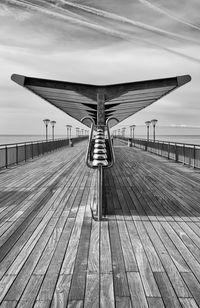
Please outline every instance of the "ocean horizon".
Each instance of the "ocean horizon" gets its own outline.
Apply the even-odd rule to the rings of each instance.
[[[24,142],[41,141],[45,141],[45,135],[29,135],[17,134],[13,135],[9,134],[1,134],[0,137],[0,145],[17,143]],[[156,135],[156,140],[181,143],[192,144],[200,145],[200,135]],[[68,137],[65,135],[57,135],[56,134],[55,139],[63,139]],[[141,139],[146,139],[146,135],[135,135],[135,138]],[[50,135],[49,140],[52,139]]]
[[[21,143],[32,141],[44,141],[46,140],[46,136],[44,135],[37,135],[29,134],[31,135],[19,134],[12,134],[14,135],[8,134],[0,134],[0,145],[6,144]],[[63,139],[68,137],[65,135],[57,135],[56,134],[55,139]],[[51,138],[51,136],[49,136],[49,141]]]

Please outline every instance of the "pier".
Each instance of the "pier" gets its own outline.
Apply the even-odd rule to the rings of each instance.
[[[104,176],[105,200],[107,212],[101,221],[92,220],[91,209],[96,203],[96,170],[87,168],[84,161],[87,143],[83,141],[71,148],[66,147],[24,163],[0,171],[1,198],[0,213],[0,307],[88,307],[147,307],[152,308],[161,307],[198,307],[200,300],[200,189],[200,171],[134,147],[130,148],[119,140],[114,140],[114,147],[116,162],[112,169],[105,170]]]

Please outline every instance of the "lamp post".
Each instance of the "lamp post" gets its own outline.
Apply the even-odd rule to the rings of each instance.
[[[131,125],[130,128],[130,136],[133,140],[134,138],[134,130],[136,126],[137,125]]]
[[[73,126],[69,125],[66,125],[67,129],[67,139],[70,140],[71,138],[71,127]]]
[[[126,127],[123,127],[122,130],[122,136],[125,137],[125,133]]]
[[[155,143],[155,129],[156,123],[159,121],[157,119],[153,119],[152,121],[151,119],[151,122],[153,126],[153,139]]]
[[[50,121],[50,123],[52,127],[52,139],[54,142],[54,129],[56,122],[57,121]]]
[[[44,119],[43,121],[46,127],[46,143],[48,140],[48,125],[50,121],[49,119]]]
[[[151,122],[152,121],[146,121],[145,123],[147,127],[147,142],[149,142],[149,129]]]

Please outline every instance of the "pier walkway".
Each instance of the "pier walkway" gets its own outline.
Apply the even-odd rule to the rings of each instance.
[[[0,307],[40,308],[53,307],[101,307],[105,308],[142,307],[156,308],[169,307],[199,307],[200,299],[200,172],[135,148],[123,147],[121,143],[115,143],[116,163],[113,168],[105,171],[105,191],[108,216],[101,222],[93,221],[90,207],[96,203],[96,170],[86,168],[84,161],[86,142],[82,142],[71,148],[64,148],[55,152],[0,172]]]

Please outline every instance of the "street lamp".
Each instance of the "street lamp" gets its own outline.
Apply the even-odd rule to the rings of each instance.
[[[130,137],[134,139],[134,130],[136,126],[137,125],[131,125],[130,128]]]
[[[153,139],[155,143],[155,129],[156,123],[159,121],[157,119],[153,119],[152,121],[151,119],[151,122],[153,126]]]
[[[78,138],[79,134],[79,129],[80,128],[76,127],[76,135]]]
[[[43,121],[46,127],[46,143],[48,140],[48,125],[50,121],[49,119],[44,119]]]
[[[50,121],[50,123],[52,127],[52,139],[54,142],[54,129],[56,122],[57,121]]]
[[[122,136],[125,137],[125,133],[126,127],[123,127],[122,130]]]
[[[147,142],[149,142],[149,129],[151,122],[152,121],[146,121],[145,123],[147,127]]]
[[[73,126],[69,125],[66,125],[67,131],[67,138],[68,140],[71,139],[71,127]]]

